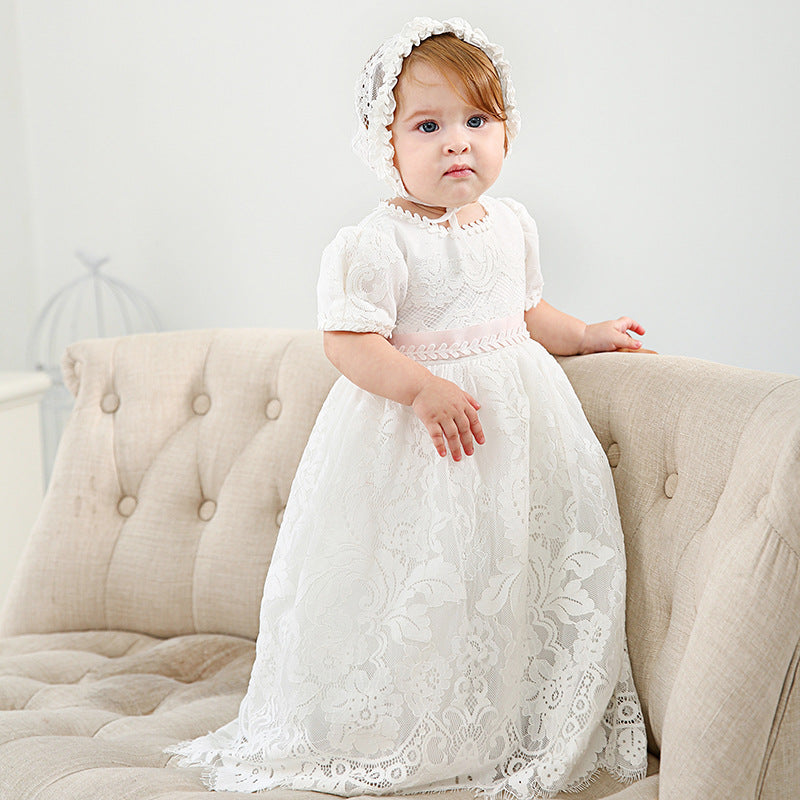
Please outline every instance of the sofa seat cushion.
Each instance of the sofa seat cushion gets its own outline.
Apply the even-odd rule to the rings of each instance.
[[[167,745],[214,730],[235,717],[245,692],[256,650],[252,640],[226,635],[198,634],[163,639],[125,631],[87,631],[20,635],[0,640],[0,798],[19,800],[62,800],[67,796],[99,800],[202,800],[211,796],[201,782],[202,768],[177,768],[177,757],[162,753]],[[582,793],[568,795],[575,800],[593,800],[619,791],[622,785],[604,773]],[[657,797],[657,774],[628,788],[622,796],[631,800],[651,800]],[[261,793],[275,800],[319,800],[333,795],[277,789]],[[451,792],[452,800],[472,800],[472,791]],[[253,798],[250,793],[226,792],[225,798]],[[650,774],[657,772],[657,760],[651,756]]]
[[[246,688],[255,652],[254,643],[248,639],[224,635],[201,634],[162,639],[124,631],[88,631],[22,635],[0,640],[0,794],[1,798],[128,798],[163,797],[178,791],[181,797],[206,796],[200,778],[200,770],[162,769],[171,758],[161,751],[170,743],[206,732],[235,717]]]

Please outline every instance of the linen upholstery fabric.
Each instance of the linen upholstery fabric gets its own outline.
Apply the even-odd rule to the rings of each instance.
[[[338,374],[325,359],[318,331],[243,329],[146,334],[72,344],[63,357],[64,380],[77,397],[45,500],[0,619],[0,800],[67,798],[207,798],[197,770],[170,768],[162,747],[218,727],[235,717],[253,662],[261,590],[294,470],[321,402]],[[800,633],[800,377],[724,366],[693,358],[643,354],[603,353],[559,359],[612,466],[626,543],[628,641],[633,672],[648,728],[650,776],[626,789],[604,776],[573,798],[759,798],[791,798],[800,784],[800,712],[796,679]],[[265,793],[281,800],[321,794],[275,790]]]
[[[67,349],[63,362],[64,382],[77,396],[72,420],[64,433],[50,487],[16,586],[12,586],[5,623],[7,633],[91,629],[123,629],[161,637],[204,632],[256,638],[261,593],[283,506],[310,427],[337,372],[321,354],[319,339],[310,332],[211,331],[90,341]]]

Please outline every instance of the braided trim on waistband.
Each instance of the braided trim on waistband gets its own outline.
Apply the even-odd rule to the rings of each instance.
[[[438,344],[433,343],[417,345],[398,345],[397,350],[418,361],[432,361],[453,359],[490,352],[505,346],[522,342],[530,338],[526,325],[524,324],[514,329],[491,334],[475,338],[470,341],[448,344],[444,343]]]

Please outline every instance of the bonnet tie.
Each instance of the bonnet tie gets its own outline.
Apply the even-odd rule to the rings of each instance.
[[[460,231],[461,227],[457,218],[457,212],[461,210],[464,206],[446,207],[445,214],[437,218],[429,220],[433,223],[449,222],[451,231]],[[403,192],[403,196],[407,199],[422,207],[432,208],[432,206],[422,202],[406,191]]]

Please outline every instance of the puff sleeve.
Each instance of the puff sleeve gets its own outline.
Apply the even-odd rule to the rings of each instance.
[[[521,226],[524,238],[526,282],[525,312],[536,305],[542,297],[543,281],[539,258],[539,242],[537,225],[523,204],[511,198],[502,198],[503,202],[514,212]]]
[[[373,226],[352,226],[341,229],[333,240],[323,251],[317,291],[318,309],[318,330],[344,330],[356,332],[376,332],[388,338],[396,325],[397,310],[405,298],[408,275],[407,264],[399,247],[390,235]]]

